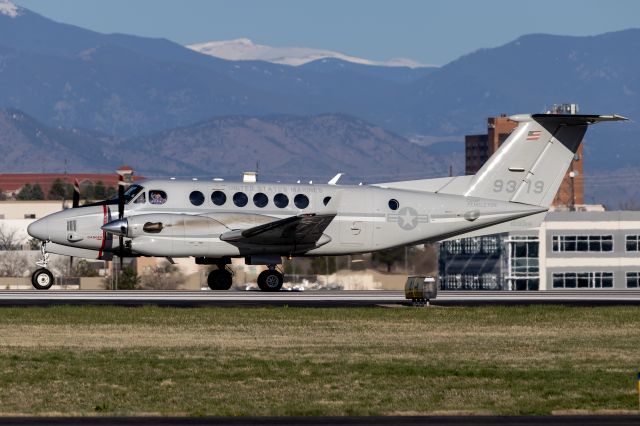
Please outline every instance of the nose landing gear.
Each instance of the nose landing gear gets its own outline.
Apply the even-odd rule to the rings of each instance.
[[[50,288],[55,282],[53,274],[47,269],[46,270],[49,260],[49,255],[46,251],[46,242],[41,243],[41,254],[42,256],[40,260],[36,262],[36,265],[40,267],[32,274],[31,281],[34,288],[38,290],[46,290]]]

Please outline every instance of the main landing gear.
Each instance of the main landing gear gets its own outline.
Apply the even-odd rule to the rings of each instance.
[[[268,269],[260,273],[257,280],[258,286],[262,291],[269,291],[273,292],[278,291],[282,288],[284,277],[282,273],[276,269],[276,265],[268,265]]]
[[[232,285],[233,274],[231,270],[224,264],[217,264],[218,269],[213,270],[209,273],[207,281],[208,285],[211,290],[229,290]]]
[[[49,255],[46,251],[46,242],[41,243],[41,254],[42,256],[40,260],[36,262],[36,265],[40,267],[32,274],[31,281],[34,288],[38,290],[46,290],[50,288],[55,282],[53,274],[47,269],[47,267],[49,260]]]

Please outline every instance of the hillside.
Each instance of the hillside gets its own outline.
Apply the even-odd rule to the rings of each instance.
[[[263,177],[287,181],[328,179],[339,171],[346,172],[345,182],[376,181],[446,175],[450,163],[458,170],[463,169],[461,152],[442,152],[436,147],[421,147],[381,128],[349,116],[332,114],[307,117],[285,115],[262,117],[239,116],[215,118],[192,125],[143,137],[115,139],[96,132],[77,129],[51,128],[16,109],[0,109],[0,147],[6,154],[0,158],[0,169],[4,172],[52,172],[75,171],[108,172],[125,163],[130,165],[140,174],[150,177],[221,177],[238,179],[243,171],[254,170],[258,161]]]

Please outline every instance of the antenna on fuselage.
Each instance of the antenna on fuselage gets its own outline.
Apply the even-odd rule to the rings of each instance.
[[[337,173],[332,179],[328,181],[328,185],[336,185],[337,183],[344,173],[340,172],[341,173]]]

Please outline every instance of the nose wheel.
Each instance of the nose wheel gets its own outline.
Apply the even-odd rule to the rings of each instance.
[[[41,247],[41,259],[35,263],[36,265],[41,267],[32,274],[31,281],[34,288],[38,290],[46,290],[50,288],[55,282],[53,274],[47,269],[46,270],[49,259],[49,255],[46,251],[46,242],[42,242]]]
[[[54,283],[54,278],[52,273],[48,269],[42,268],[38,268],[32,275],[31,279],[33,287],[38,290],[46,290],[50,288]]]

